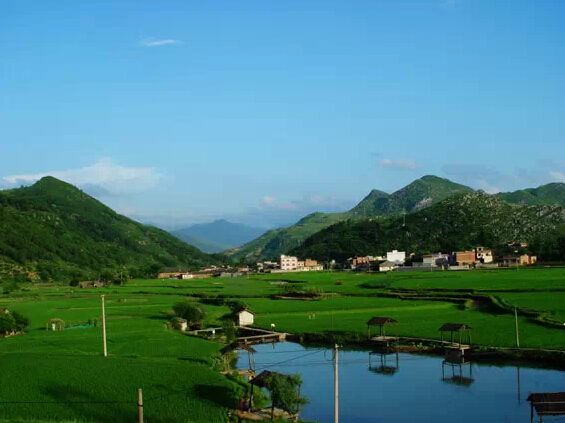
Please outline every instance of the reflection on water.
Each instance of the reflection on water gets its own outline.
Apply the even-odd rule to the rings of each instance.
[[[532,392],[556,392],[565,390],[565,372],[545,369],[482,364],[444,363],[444,357],[424,356],[419,355],[340,350],[339,374],[340,412],[340,423],[397,422],[500,422],[529,422],[530,404],[520,399]],[[264,369],[273,370],[285,373],[301,373],[304,383],[301,392],[311,400],[300,417],[321,422],[333,422],[333,368],[331,350],[304,349],[300,344],[287,343],[256,345],[255,363],[258,373]],[[241,352],[237,365],[243,369],[250,367],[247,352]]]
[[[368,353],[369,359],[369,371],[379,374],[388,375],[392,376],[399,371],[399,353],[390,351],[374,351]],[[387,356],[394,356],[390,358]]]

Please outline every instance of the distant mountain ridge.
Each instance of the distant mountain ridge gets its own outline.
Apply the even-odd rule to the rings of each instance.
[[[221,219],[210,223],[196,224],[189,227],[171,231],[171,234],[184,241],[208,253],[214,253],[219,252],[240,246],[256,238],[265,233],[266,229],[257,228],[237,223],[233,223]]]
[[[157,267],[178,266],[194,268],[218,263],[218,258],[209,255],[179,240],[163,230],[141,224],[117,213],[97,200],[71,185],[52,177],[46,177],[29,187],[0,191],[0,270],[19,268],[56,277],[95,277],[103,271],[113,269],[144,275],[145,270],[151,266]]]
[[[238,259],[244,258],[250,261],[272,258],[298,247],[309,237],[330,226],[343,221],[378,217],[382,218],[412,213],[421,210],[455,195],[476,192],[472,188],[432,175],[426,175],[391,194],[378,190],[373,190],[358,204],[348,212],[338,213],[314,213],[303,218],[293,226],[269,231],[260,237],[227,253]],[[535,188],[508,193],[500,193],[493,196],[509,203],[528,205],[554,205],[565,206],[565,183],[552,183]]]
[[[408,213],[427,207],[452,195],[459,193],[473,192],[473,189],[433,175],[426,175],[403,188],[391,194],[376,190],[371,191],[361,202],[348,212],[338,213],[314,213],[305,217],[292,226],[267,232],[260,237],[239,248],[228,252],[237,259],[243,258],[250,260],[273,258],[301,245],[309,236],[334,224],[349,219],[359,219],[367,217],[383,217]]]
[[[495,194],[500,198],[507,202],[519,204],[532,205],[556,205],[565,206],[565,183],[551,183],[549,184],[543,185],[537,188],[532,188],[505,193]]]

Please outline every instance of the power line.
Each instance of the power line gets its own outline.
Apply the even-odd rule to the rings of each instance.
[[[326,350],[316,350],[314,351],[300,356],[285,360],[265,366],[257,368],[256,370],[263,370],[272,367],[276,366],[306,357]]]

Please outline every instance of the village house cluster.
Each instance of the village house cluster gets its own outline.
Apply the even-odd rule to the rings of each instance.
[[[258,271],[263,272],[279,273],[288,272],[319,271],[324,270],[324,266],[315,260],[308,258],[304,260],[299,260],[298,257],[294,256],[281,255],[279,261],[280,262],[264,261],[257,264]]]
[[[478,246],[471,250],[446,253],[439,252],[422,256],[421,260],[417,260],[414,254],[410,254],[407,259],[406,253],[395,250],[386,253],[386,256],[360,256],[348,259],[348,265],[352,270],[363,271],[376,270],[380,271],[403,270],[432,270],[436,268],[443,270],[466,270],[479,267],[490,268],[514,266],[533,265],[537,263],[537,257],[529,254],[518,254],[518,249],[527,248],[527,243],[508,243],[509,247],[516,248],[516,255],[498,254],[494,249]]]
[[[208,278],[215,277],[226,278],[239,277],[244,276],[251,272],[251,269],[246,265],[241,265],[236,267],[221,267],[213,266],[201,269],[197,271],[192,271],[180,268],[173,268],[164,270],[158,274],[158,279],[177,279],[186,280]]]

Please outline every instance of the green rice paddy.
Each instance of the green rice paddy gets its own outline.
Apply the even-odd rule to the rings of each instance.
[[[381,274],[317,273],[281,274],[232,279],[174,280],[136,280],[119,287],[83,289],[54,285],[31,285],[0,299],[0,305],[22,312],[32,322],[26,334],[0,340],[0,361],[2,368],[2,382],[0,386],[0,421],[62,421],[130,422],[135,420],[137,388],[143,388],[146,420],[152,422],[172,422],[185,421],[210,423],[228,421],[228,411],[234,408],[242,387],[213,369],[222,344],[186,335],[166,328],[167,314],[178,300],[202,301],[202,297],[239,299],[256,313],[255,324],[268,329],[273,322],[278,330],[294,333],[330,332],[362,339],[367,336],[366,320],[374,316],[389,316],[399,320],[399,335],[418,338],[439,339],[438,327],[447,322],[459,322],[471,325],[473,343],[486,346],[513,347],[515,343],[515,325],[513,312],[491,312],[471,302],[457,303],[442,300],[442,296],[479,294],[496,296],[509,306],[549,316],[555,322],[565,322],[565,269],[540,269],[457,272],[434,272]],[[565,327],[541,325],[534,317],[520,316],[519,321],[521,347],[565,349]],[[105,293],[109,358],[102,357],[102,330],[92,323],[101,316],[99,295]],[[288,281],[295,282],[296,290],[317,294],[317,300],[279,299]],[[217,325],[229,309],[226,305],[210,305],[207,300],[207,325]],[[82,326],[73,330],[46,331],[47,322],[54,318],[62,319],[67,325]],[[434,294],[434,300],[389,298],[378,295],[407,295]]]

